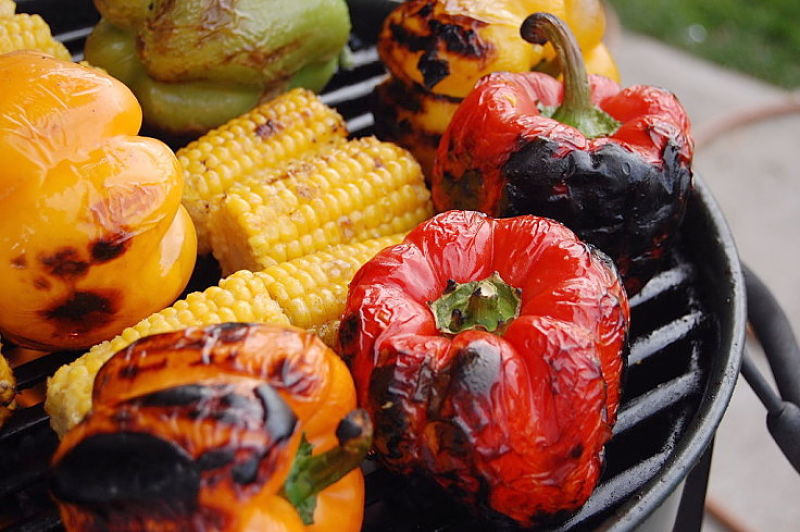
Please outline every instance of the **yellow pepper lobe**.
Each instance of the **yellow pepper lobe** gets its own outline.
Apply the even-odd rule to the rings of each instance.
[[[132,93],[124,85],[100,71],[29,51],[0,55],[0,213],[0,333],[19,344],[40,349],[80,349],[114,336],[126,327],[171,303],[184,287],[193,268],[196,252],[196,239],[193,226],[180,202],[183,179],[173,152],[158,140],[137,136],[141,123],[141,110]]]

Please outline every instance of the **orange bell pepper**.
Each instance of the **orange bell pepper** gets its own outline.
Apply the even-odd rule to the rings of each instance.
[[[196,235],[188,214],[180,204],[183,179],[176,157],[166,145],[154,139],[136,136],[142,121],[141,109],[129,89],[101,71],[30,51],[0,55],[0,212],[0,334],[18,344],[37,349],[85,348],[111,337],[173,301],[183,289],[193,269],[196,253]]]
[[[52,488],[67,530],[153,531],[204,530],[224,531],[357,532],[363,517],[364,485],[359,466],[371,444],[372,427],[366,411],[356,409],[354,382],[342,360],[314,335],[299,329],[270,325],[228,323],[145,337],[117,354],[102,367],[95,380],[92,412],[65,436],[53,458]]]

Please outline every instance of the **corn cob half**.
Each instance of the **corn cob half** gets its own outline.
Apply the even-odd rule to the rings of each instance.
[[[211,206],[235,183],[252,173],[280,167],[290,160],[317,152],[329,145],[344,142],[347,134],[345,121],[337,112],[323,104],[313,92],[299,88],[288,92],[215,129],[178,151],[177,156],[184,170],[185,182],[183,201],[196,226],[198,237],[198,253],[205,254],[211,251],[208,234],[208,217]]]
[[[247,269],[258,271],[276,264],[322,250],[331,245],[356,242],[410,230],[432,214],[430,196],[417,163],[409,153],[393,144],[381,142],[371,137],[351,141],[317,156],[289,165],[284,171],[272,173],[244,181],[231,187],[223,199],[212,211],[210,228],[213,253],[225,272]]]
[[[45,409],[51,417],[51,424],[58,434],[62,435],[84,417],[90,408],[94,377],[101,366],[115,353],[140,338],[152,334],[175,331],[186,327],[233,321],[291,324],[325,334],[330,346],[335,336],[339,316],[343,310],[350,281],[360,267],[383,248],[400,242],[405,234],[400,233],[355,244],[334,246],[323,251],[271,267],[262,272],[240,271],[201,293],[197,292],[127,329],[120,336],[96,346],[74,362],[59,369],[49,381]]]
[[[16,4],[10,0],[1,0],[0,5],[0,54],[6,53],[17,50],[29,49],[43,52],[63,60],[71,61],[71,55],[63,44],[57,41],[52,37],[50,28],[47,24],[39,15],[22,14],[15,14]]]

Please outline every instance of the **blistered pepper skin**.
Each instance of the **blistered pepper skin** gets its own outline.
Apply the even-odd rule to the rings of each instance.
[[[138,136],[142,113],[132,93],[121,83],[99,71],[34,52],[17,52],[0,57],[0,211],[0,334],[20,345],[41,349],[84,349],[111,337],[174,300],[189,280],[196,256],[196,238],[193,224],[180,203],[183,180],[173,152],[158,140]]]
[[[688,117],[675,96],[657,87],[637,86],[621,89],[613,80],[589,75],[592,102],[621,124],[613,134],[590,138],[575,128],[543,115],[540,110],[561,105],[564,91],[560,82],[540,73],[496,73],[482,78],[458,109],[439,146],[432,179],[432,193],[436,210],[473,209],[498,217],[532,214],[557,219],[575,231],[579,237],[603,250],[616,262],[629,294],[636,293],[659,268],[666,253],[674,241],[685,212],[691,185],[693,148]]]
[[[361,524],[364,500],[363,475],[357,467],[317,494],[312,524],[306,524],[282,492],[303,435],[313,447],[313,455],[320,455],[341,443],[342,419],[355,408],[355,388],[344,362],[313,334],[294,328],[260,324],[227,323],[146,337],[119,352],[104,365],[96,377],[91,415],[65,435],[53,458],[52,486],[66,530],[153,531],[192,530],[226,532],[272,531],[299,532],[357,532]]]
[[[573,233],[553,220],[529,216],[496,220],[476,212],[450,211],[418,226],[401,244],[385,249],[359,271],[352,282],[339,333],[339,351],[352,368],[360,404],[374,417],[376,449],[389,468],[404,473],[423,472],[469,506],[508,516],[522,526],[538,525],[555,515],[576,510],[588,498],[601,473],[603,444],[609,439],[619,403],[621,373],[630,313],[627,299],[615,269],[607,257],[577,240]],[[520,291],[519,315],[493,334],[478,328],[452,334],[441,333],[430,306],[455,284],[484,279],[496,272],[510,286]]]

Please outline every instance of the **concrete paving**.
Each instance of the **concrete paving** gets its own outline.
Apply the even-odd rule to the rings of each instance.
[[[791,93],[687,55],[653,40],[623,31],[612,36],[610,45],[619,65],[624,85],[643,83],[665,87],[678,95],[691,117],[698,142],[694,169],[709,185],[725,214],[735,237],[741,258],[769,285],[788,314],[796,332],[800,331],[800,249],[797,231],[800,226],[800,114],[797,110],[800,93]],[[724,509],[743,530],[779,532],[800,530],[800,476],[787,463],[765,429],[765,409],[741,378],[730,406],[718,432],[709,487],[709,500]],[[794,101],[794,112],[787,106],[766,120],[746,120],[761,116],[760,109],[775,108]],[[763,369],[766,364],[755,343],[749,342],[749,350]],[[730,530],[709,518],[704,526],[706,530]]]

